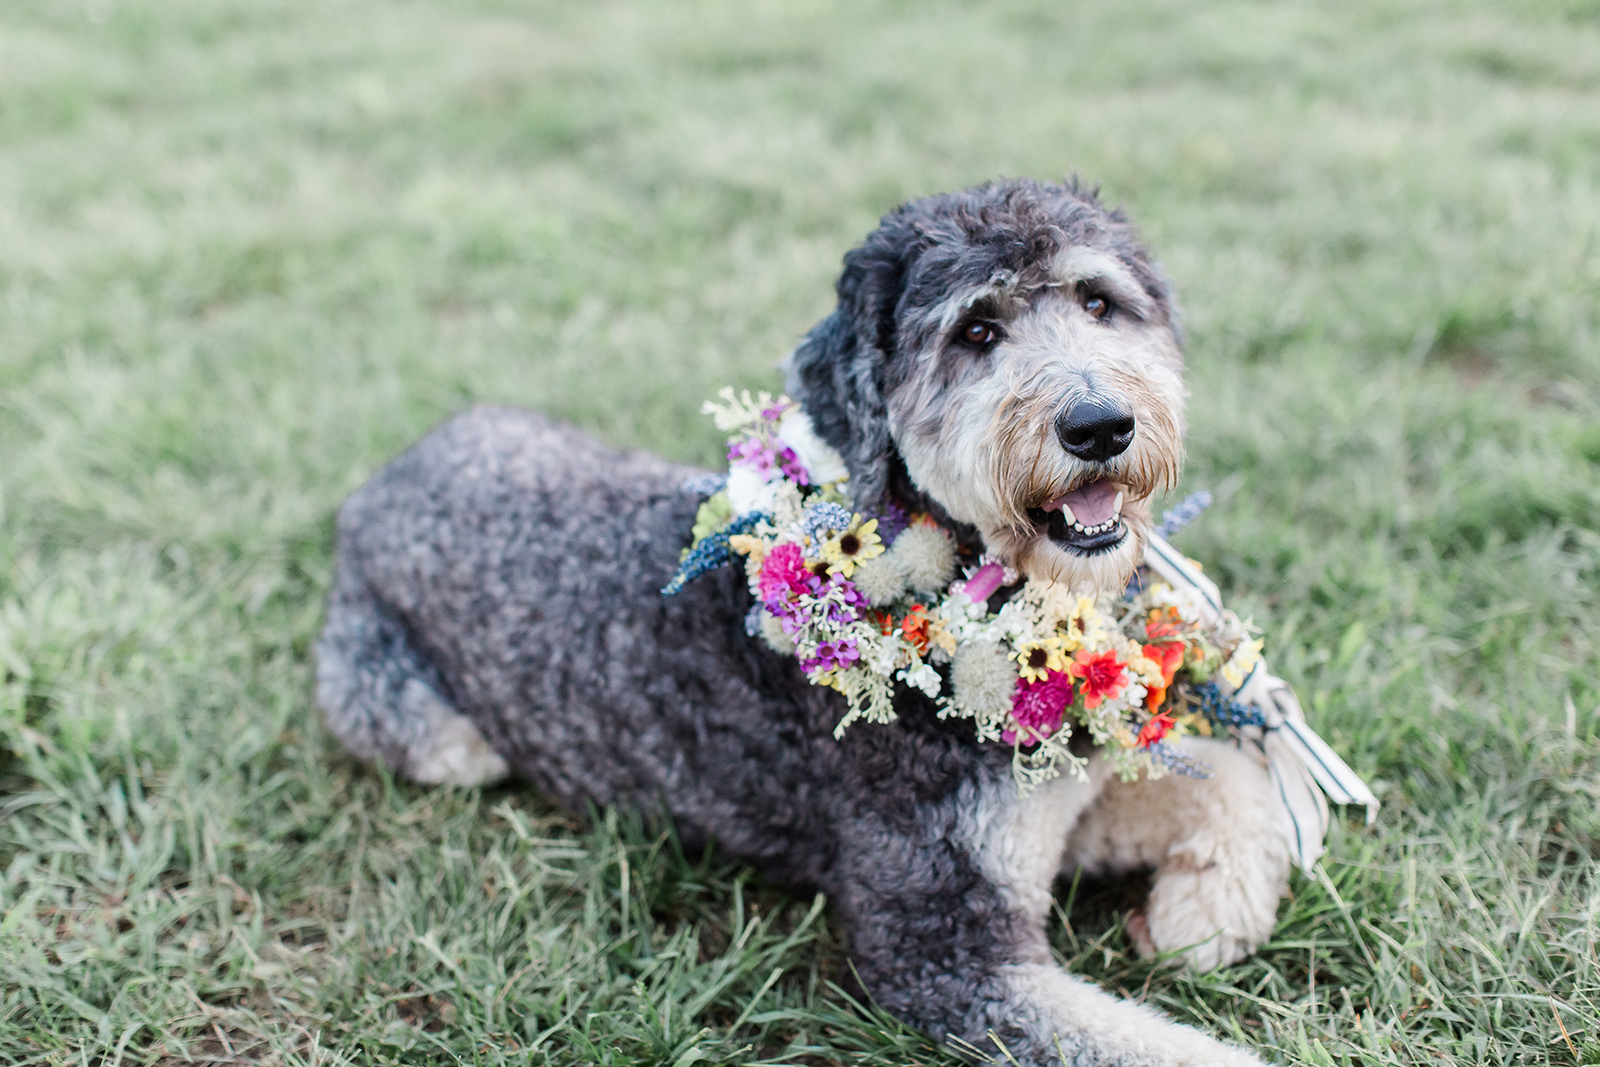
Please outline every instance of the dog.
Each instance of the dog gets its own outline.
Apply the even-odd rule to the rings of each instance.
[[[970,724],[940,719],[936,703],[909,687],[896,695],[897,721],[833,735],[844,701],[746,630],[752,598],[740,569],[727,565],[663,598],[702,500],[693,469],[647,454],[619,452],[534,413],[480,406],[445,423],[357,490],[339,510],[336,575],[317,655],[317,697],[332,731],[350,752],[423,783],[482,784],[514,773],[572,812],[612,804],[666,812],[689,848],[713,842],[781,883],[824,890],[841,918],[859,980],[880,1005],[926,1033],[1033,1065],[1257,1065],[1256,1057],[1072,977],[1053,961],[1044,930],[1053,881],[1061,872],[1154,872],[1148,902],[1130,925],[1140,945],[1206,969],[1238,960],[1270,935],[1291,862],[1282,813],[1261,763],[1224,741],[1189,738],[1182,749],[1212,767],[1212,777],[1122,781],[1092,754],[1085,779],[1063,775],[1023,795],[1012,778],[1010,746],[977,743]],[[1154,495],[1176,482],[1182,459],[1185,396],[1178,315],[1169,287],[1127,219],[1080,185],[1011,180],[914,201],[893,212],[845,258],[835,307],[785,360],[788,389],[848,467],[853,507],[866,514],[895,506],[934,517],[974,562],[979,553],[1080,589],[1121,589],[1140,561]]]

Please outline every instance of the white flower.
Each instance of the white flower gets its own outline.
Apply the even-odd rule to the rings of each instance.
[[[770,512],[784,483],[780,481],[769,481],[763,474],[748,466],[734,466],[729,472],[726,490],[735,516],[742,516],[755,512]]]
[[[841,480],[848,475],[848,469],[839,453],[817,436],[807,415],[801,409],[791,409],[779,422],[776,437],[783,444],[792,449],[801,465],[805,467],[813,485],[823,485]]]
[[[891,635],[884,635],[868,627],[857,634],[857,646],[862,664],[876,674],[887,677],[892,674],[901,650],[901,643],[898,638]]]
[[[929,698],[938,697],[942,683],[941,675],[931,665],[917,660],[913,666],[899,671],[897,677],[924,692]]]
[[[1175,608],[1180,618],[1185,622],[1193,623],[1203,620],[1203,600],[1198,590],[1193,588],[1176,589],[1164,583],[1155,583],[1150,587],[1148,595],[1149,603],[1154,606],[1169,606]]]
[[[773,489],[769,510],[774,527],[780,529],[795,523],[800,515],[802,503],[799,489],[793,483],[786,480],[779,480],[769,484]]]
[[[995,623],[1007,640],[1014,643],[1027,641],[1047,634],[1035,634],[1034,621],[1026,605],[1016,600],[1006,602],[996,617]]]
[[[781,620],[769,612],[762,610],[760,614],[759,632],[768,645],[776,651],[786,655],[793,655],[795,651],[795,641],[783,628]]]
[[[1009,713],[1017,678],[1015,666],[997,642],[972,641],[958,647],[952,666],[952,706],[962,714],[981,718],[1002,716]]]

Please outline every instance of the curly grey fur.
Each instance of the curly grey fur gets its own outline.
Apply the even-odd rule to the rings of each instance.
[[[353,753],[413,773],[440,709],[467,719],[511,769],[572,811],[610,803],[669,812],[689,848],[709,840],[783,882],[825,889],[842,917],[859,975],[880,1004],[928,1033],[986,1044],[991,1029],[1023,1063],[1129,1064],[1255,1062],[1239,1052],[1091,989],[1050,966],[1042,905],[1076,817],[1093,804],[1097,788],[1062,782],[1019,801],[1003,746],[974,744],[970,725],[940,722],[934,704],[913,691],[899,697],[899,722],[831,735],[844,710],[838,693],[808,684],[795,662],[746,632],[750,598],[741,569],[728,566],[667,599],[657,593],[672,574],[701,499],[683,488],[694,471],[645,454],[618,452],[530,412],[480,407],[452,419],[374,476],[339,511],[337,576],[319,649],[318,696],[333,731]],[[912,203],[892,214],[845,262],[837,309],[811,332],[792,358],[792,387],[822,435],[845,455],[861,502],[895,498],[918,509],[940,509],[909,481],[890,435],[884,397],[905,379],[927,312],[958,280],[1038,276],[1060,248],[1083,244],[1112,253],[1140,280],[1168,326],[1173,315],[1166,287],[1124,220],[1076,187],[1008,182]]]

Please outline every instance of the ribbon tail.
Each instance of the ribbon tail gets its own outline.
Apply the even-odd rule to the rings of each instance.
[[[1358,775],[1305,723],[1289,719],[1279,732],[1296,756],[1332,801],[1342,805],[1360,805],[1366,808],[1366,823],[1372,825],[1381,804]]]
[[[1273,787],[1277,792],[1290,824],[1289,841],[1296,863],[1308,873],[1325,851],[1324,843],[1330,820],[1329,808],[1323,792],[1298,754],[1289,747],[1282,730],[1268,730],[1260,743]]]
[[[1362,805],[1366,810],[1366,824],[1371,825],[1374,821],[1381,804],[1363,780],[1348,765],[1308,724],[1293,689],[1279,678],[1268,676],[1262,687],[1264,694],[1282,717],[1282,723],[1274,732],[1282,734],[1285,742],[1333,802],[1342,805]]]

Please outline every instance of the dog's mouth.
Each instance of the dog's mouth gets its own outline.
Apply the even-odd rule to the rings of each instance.
[[[1114,550],[1128,535],[1128,529],[1120,516],[1125,493],[1110,478],[1097,478],[1029,510],[1030,516],[1056,546],[1080,555],[1091,556]]]

